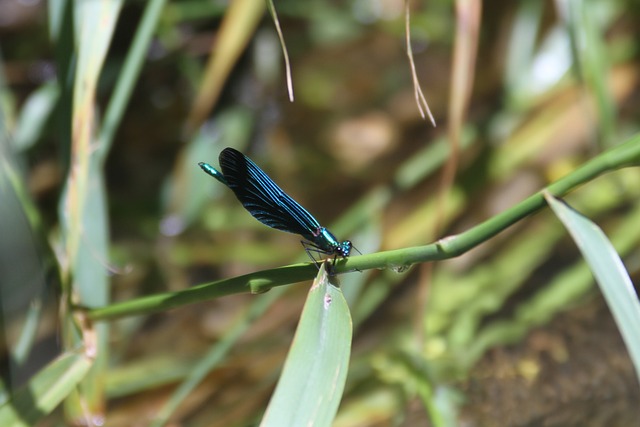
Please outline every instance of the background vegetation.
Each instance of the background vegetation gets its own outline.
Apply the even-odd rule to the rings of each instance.
[[[334,426],[440,425],[515,426],[630,426],[640,417],[638,380],[619,332],[576,246],[551,210],[499,225],[501,233],[456,258],[431,264],[392,263],[383,250],[411,248],[464,232],[510,208],[551,183],[617,147],[637,147],[639,96],[639,6],[631,0],[536,1],[432,1],[411,3],[411,43],[417,77],[437,126],[421,116],[406,47],[404,2],[399,0],[324,2],[280,1],[274,6],[290,60],[294,102],[290,102],[281,44],[268,5],[261,0],[236,0],[228,4],[202,0],[129,2],[91,1],[0,2],[0,268],[3,362],[0,419],[27,425],[257,425],[261,420],[286,356],[311,282],[279,287],[261,295],[246,293],[314,277],[316,268],[306,265],[227,283],[223,299],[194,286],[306,260],[297,237],[264,227],[244,211],[229,190],[198,170],[197,161],[213,163],[226,145],[246,152],[337,236],[354,242],[368,268],[339,277],[353,323],[353,338],[346,386]],[[640,265],[640,169],[631,167],[596,178],[590,175],[566,200],[605,230],[636,284]],[[610,165],[614,169],[638,164],[638,155]],[[164,293],[186,291],[171,299]]]

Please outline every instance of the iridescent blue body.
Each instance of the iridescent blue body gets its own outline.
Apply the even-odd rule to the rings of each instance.
[[[301,235],[307,241],[302,243],[310,257],[314,259],[309,252],[313,252],[344,257],[348,257],[352,248],[351,242],[347,240],[340,242],[329,230],[324,227],[304,208],[283,191],[274,181],[251,160],[243,154],[232,148],[226,148],[221,153],[219,157],[221,172],[205,162],[198,163],[202,170],[230,188],[248,212],[255,218],[267,226],[287,232]]]

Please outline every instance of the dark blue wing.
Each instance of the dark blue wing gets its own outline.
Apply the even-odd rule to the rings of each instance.
[[[267,226],[280,230],[301,235],[312,242],[320,227],[318,221],[299,204],[284,192],[275,182],[251,160],[243,154],[233,148],[226,148],[221,153],[218,160],[228,187],[232,190],[238,199],[251,215]]]

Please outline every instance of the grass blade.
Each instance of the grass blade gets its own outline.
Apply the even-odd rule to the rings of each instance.
[[[229,7],[223,19],[216,42],[212,47],[212,51],[206,67],[200,89],[193,103],[186,127],[189,132],[194,132],[199,128],[211,111],[218,100],[227,79],[253,34],[263,14],[265,6],[264,2],[253,0],[243,0],[229,3]]]
[[[617,324],[629,352],[638,377],[640,380],[640,304],[632,282],[617,252],[601,229],[591,221],[546,192],[545,197],[555,214],[563,223],[570,233],[586,260],[601,290]]]
[[[34,426],[36,422],[56,408],[59,404],[76,386],[85,376],[92,364],[92,360],[83,353],[78,352],[64,354],[38,373],[28,384],[15,393],[11,400],[0,406],[0,426]]]
[[[119,0],[75,2],[73,10],[76,25],[77,47],[77,64],[73,83],[72,132],[70,167],[59,208],[65,248],[65,266],[63,270],[63,292],[76,296],[78,304],[89,306],[103,306],[108,303],[109,293],[107,270],[108,246],[108,222],[106,189],[95,132],[99,122],[96,98],[98,83],[123,2]],[[104,384],[108,359],[108,324],[97,325],[94,331],[85,331],[83,337],[78,336],[74,318],[63,313],[63,338],[66,348],[74,348],[85,344],[89,347],[97,346],[97,355],[91,371],[87,375],[80,392],[71,394],[65,403],[68,423],[86,423],[87,418],[97,419],[102,417],[105,407]]]
[[[317,276],[307,298],[296,333],[281,376],[261,424],[262,427],[273,426],[281,427],[292,426],[331,426],[336,413],[345,384],[351,346],[352,327],[349,309],[341,291],[331,281],[335,278],[328,275],[323,266]]]

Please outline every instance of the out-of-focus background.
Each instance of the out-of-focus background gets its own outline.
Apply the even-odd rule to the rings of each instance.
[[[278,1],[275,7],[291,66],[294,102],[289,101],[283,52],[271,15],[263,1],[124,1],[106,41],[82,44],[82,37],[109,33],[107,11],[89,32],[78,24],[72,33],[73,13],[83,13],[79,1],[71,15],[55,1],[0,0],[0,86],[2,174],[0,184],[0,273],[2,316],[3,382],[16,388],[68,347],[69,331],[60,321],[69,292],[64,283],[82,283],[70,299],[95,307],[306,260],[297,236],[269,229],[250,217],[226,187],[199,171],[199,160],[217,166],[217,154],[228,145],[244,152],[340,239],[350,238],[362,253],[420,245],[463,231],[508,208],[602,152],[631,137],[640,127],[639,3],[630,0],[414,1],[410,7],[410,31],[416,74],[437,126],[420,116],[407,52],[403,0]],[[363,271],[340,277],[355,321],[351,366],[335,426],[399,426],[440,425],[448,419],[465,426],[632,426],[640,419],[638,383],[617,328],[575,246],[554,216],[543,210],[461,257],[403,271]],[[97,341],[108,350],[90,407],[112,426],[148,425],[185,377],[265,295],[241,294],[101,324]],[[168,414],[172,426],[245,426],[259,423],[288,350],[310,282],[285,287],[264,313],[247,325],[214,370]],[[630,168],[592,181],[568,197],[571,203],[600,225],[615,244],[636,284],[640,267],[640,171]],[[114,96],[152,3],[159,6],[149,45],[139,53],[141,67],[128,102],[115,107]],[[73,96],[85,82],[80,71],[97,67],[96,100]],[[39,425],[81,424],[67,406],[46,417]],[[455,138],[456,180],[445,187],[442,174]],[[73,164],[89,165],[86,182],[81,172],[68,179]],[[473,8],[482,5],[478,33],[473,33]],[[104,65],[94,59],[104,49]],[[82,146],[83,135],[96,142]]]

